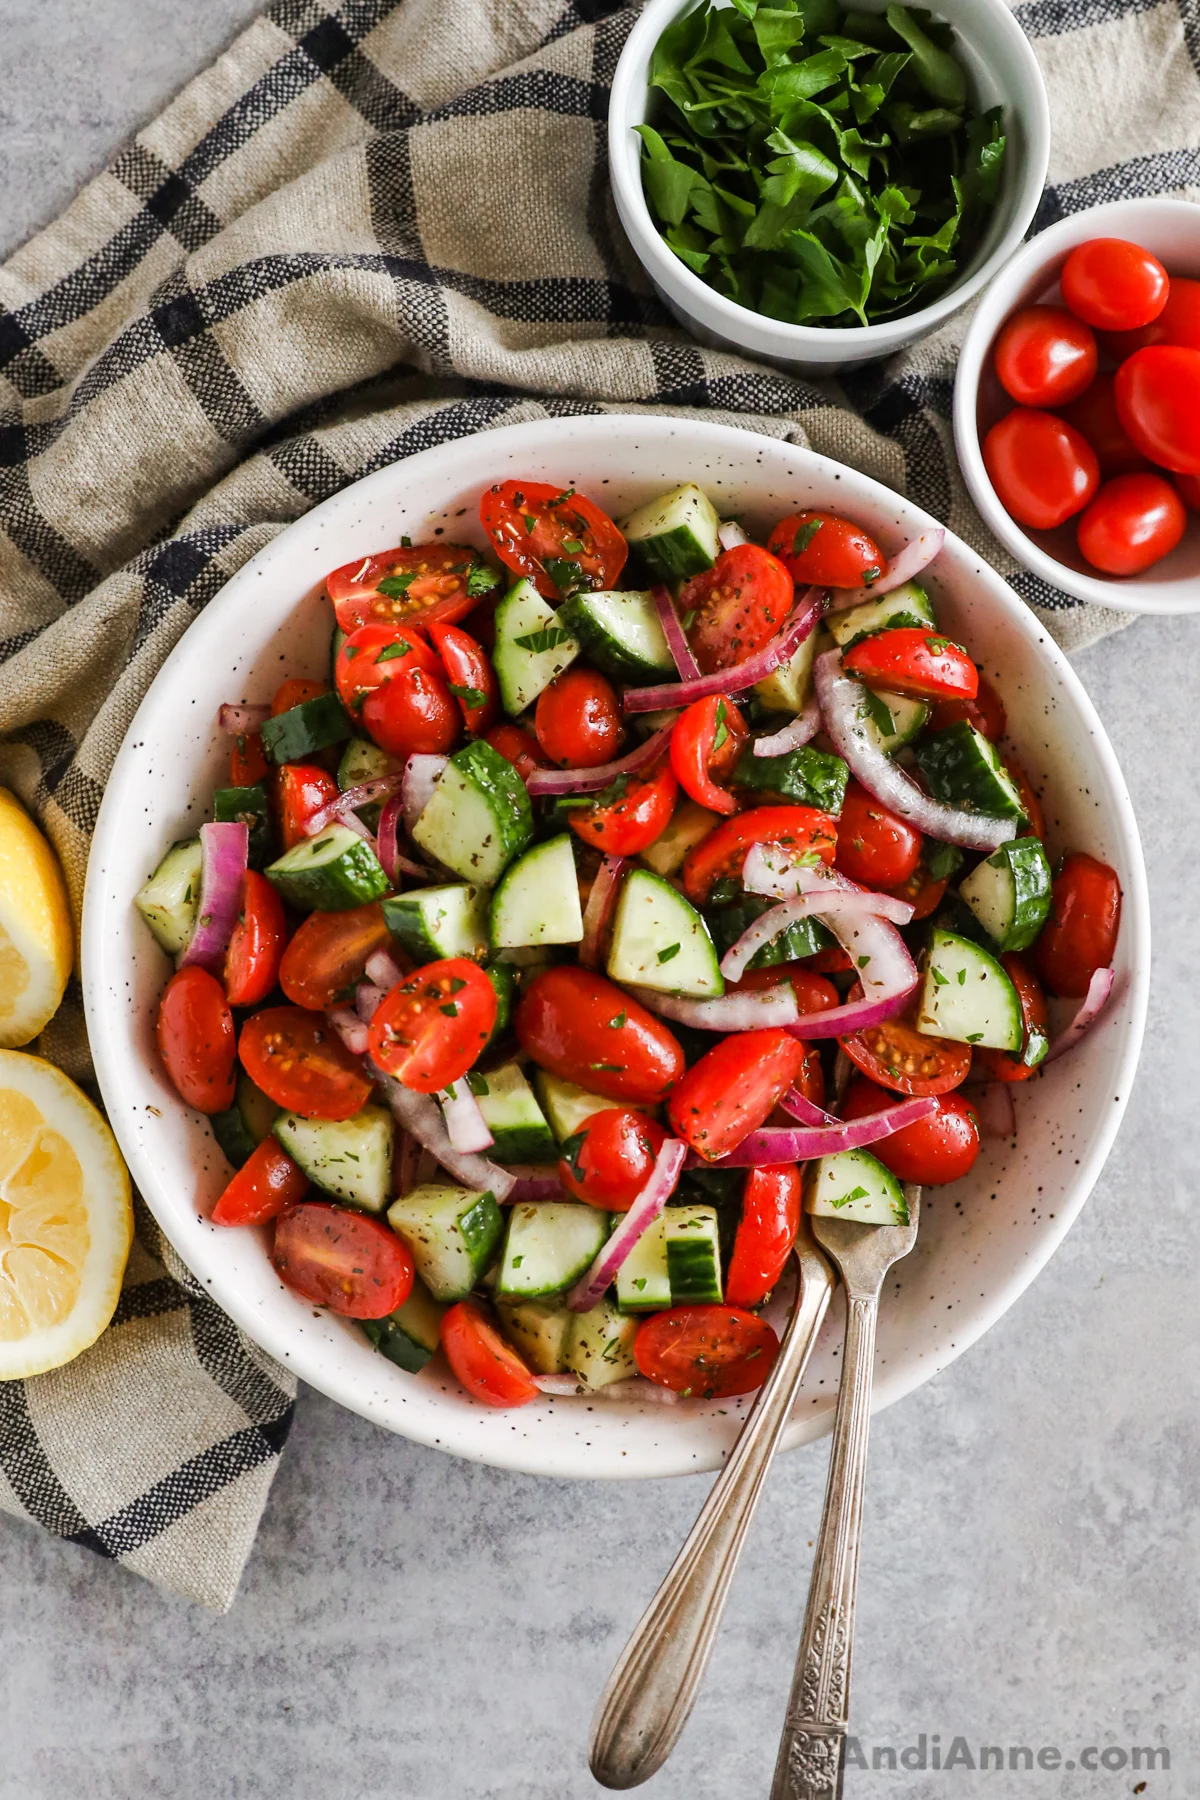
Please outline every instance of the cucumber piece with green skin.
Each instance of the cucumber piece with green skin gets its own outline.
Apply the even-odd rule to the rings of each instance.
[[[174,843],[136,896],[134,904],[160,946],[170,955],[176,955],[185,948],[192,935],[198,910],[202,856],[200,841],[196,838]]]
[[[617,1105],[655,1117],[658,1110],[651,1106],[633,1104],[627,1101],[618,1103],[590,1092],[567,1080],[537,1068],[533,1078],[535,1092],[559,1146],[578,1133],[586,1121],[599,1112],[612,1109]]]
[[[581,1203],[545,1201],[511,1206],[497,1290],[499,1296],[530,1298],[563,1292],[583,1275],[595,1258],[609,1233],[608,1213]]]
[[[886,629],[912,628],[937,630],[936,619],[925,588],[913,580],[874,600],[867,599],[857,606],[828,615],[825,621],[837,644],[846,651],[864,639]]]
[[[647,870],[635,869],[627,875],[618,898],[607,965],[608,976],[614,981],[687,996],[714,997],[724,993],[724,985],[712,939],[701,914],[665,880]]]
[[[915,740],[927,724],[931,713],[930,702],[919,698],[869,688],[864,685],[864,725],[866,738],[885,754],[889,754]]]
[[[214,795],[214,819],[219,822],[240,822],[246,824],[248,832],[248,866],[260,872],[275,854],[275,835],[265,788],[260,784],[246,786],[218,789]]]
[[[293,846],[263,871],[288,904],[302,911],[325,911],[348,910],[380,898],[389,891],[389,882],[371,846],[351,828],[336,823]]]
[[[602,1300],[586,1312],[572,1315],[572,1326],[566,1341],[565,1356],[566,1370],[575,1374],[583,1385],[595,1390],[638,1373],[632,1347],[639,1326],[636,1318],[623,1316],[608,1300]]]
[[[327,693],[315,697],[265,721],[259,729],[265,751],[276,764],[304,760],[320,750],[353,736],[350,721],[336,693]]]
[[[238,1072],[233,1106],[209,1118],[213,1134],[230,1163],[236,1168],[243,1166],[258,1145],[270,1134],[279,1110],[275,1102],[262,1093],[244,1071]]]
[[[617,1304],[623,1313],[636,1313],[661,1310],[671,1305],[672,1297],[666,1238],[666,1213],[661,1213],[646,1229],[621,1264],[616,1277]]]
[[[649,685],[677,672],[654,601],[648,592],[604,590],[578,594],[558,608],[557,622],[573,634],[592,664],[614,678],[627,683]]]
[[[574,1325],[575,1315],[559,1300],[530,1299],[516,1302],[500,1300],[497,1311],[502,1332],[535,1372],[544,1374],[565,1373],[568,1341]]]
[[[406,952],[418,963],[461,956],[480,961],[488,953],[487,898],[482,889],[470,883],[441,885],[387,897],[383,903],[384,922]]]
[[[525,711],[551,682],[577,659],[581,647],[577,638],[560,622],[560,617],[528,579],[519,580],[508,592],[494,611],[495,640],[492,658],[504,710],[513,718]]]
[[[668,1205],[664,1210],[666,1254],[672,1305],[699,1303],[721,1303],[723,1296],[718,1217],[715,1207],[701,1204]]]
[[[428,1183],[393,1201],[387,1211],[387,1220],[411,1251],[418,1273],[434,1300],[451,1304],[469,1294],[490,1267],[505,1229],[498,1205],[490,1191],[474,1191],[448,1184]]]
[[[750,746],[743,751],[732,776],[732,786],[751,791],[755,806],[776,798],[780,804],[800,804],[838,816],[842,809],[849,776],[847,765],[839,756],[804,746],[779,755],[758,757]]]
[[[868,1150],[854,1149],[816,1159],[808,1165],[804,1204],[810,1214],[847,1219],[870,1225],[901,1225],[909,1223],[909,1210],[903,1188],[894,1175]]]
[[[428,1363],[439,1347],[441,1319],[447,1307],[434,1300],[419,1279],[415,1278],[409,1298],[395,1312],[380,1319],[360,1321],[366,1335],[380,1353],[409,1373],[417,1373]]]
[[[284,1111],[275,1119],[273,1129],[277,1141],[310,1180],[337,1200],[367,1212],[382,1213],[390,1201],[395,1124],[392,1114],[383,1107],[369,1104],[348,1120],[338,1121],[305,1117]]]
[[[721,821],[721,816],[699,805],[691,799],[683,799],[676,807],[671,819],[657,840],[640,853],[641,859],[654,873],[664,878],[677,874],[690,850],[703,840]]]
[[[754,955],[746,968],[755,970],[799,960],[833,944],[836,940],[830,932],[813,917],[796,921],[771,943],[764,945]],[[777,901],[764,897],[747,895],[730,905],[706,908],[704,914],[719,958],[723,957],[757,918],[777,905]]]
[[[821,637],[817,630],[812,630],[800,643],[789,659],[755,684],[753,692],[768,710],[797,715],[803,711],[811,695],[813,687],[813,666]]]
[[[1015,952],[1029,947],[1036,939],[1050,912],[1052,880],[1050,866],[1040,839],[1031,836],[1012,839],[978,865],[961,884],[959,894],[1001,952]]]
[[[488,1049],[510,1029],[516,998],[516,973],[512,965],[496,962],[488,962],[484,967],[484,971],[496,995],[497,1005],[495,1022],[484,1049]]]
[[[916,749],[917,764],[933,797],[961,809],[1001,819],[1025,819],[1022,799],[992,743],[967,720],[960,720],[923,740]]]
[[[968,939],[940,929],[934,929],[926,955],[924,975],[915,1027],[922,1033],[989,1048],[1020,1053],[1024,1040],[1023,1014],[1016,988],[1004,968],[990,952]]]
[[[484,1073],[473,1071],[465,1078],[494,1140],[488,1156],[500,1163],[555,1163],[558,1159],[558,1146],[549,1125],[519,1064],[512,1062]]]
[[[712,566],[720,552],[719,515],[702,490],[691,482],[675,488],[636,509],[618,524],[636,564],[641,566],[653,580],[671,583],[686,579]]]
[[[489,924],[490,943],[494,950],[579,943],[583,935],[583,921],[571,835],[564,833],[526,851],[507,868],[492,896]]]
[[[481,738],[458,750],[448,763],[430,799],[411,830],[416,845],[465,881],[493,887],[508,864],[526,848],[533,838],[533,812],[527,789],[511,763]]]

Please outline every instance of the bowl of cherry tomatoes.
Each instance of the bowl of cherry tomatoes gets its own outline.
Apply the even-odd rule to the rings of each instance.
[[[967,486],[986,523],[1027,570],[1076,598],[1131,612],[1182,613],[1200,610],[1200,208],[1188,200],[1153,198],[1113,202],[1061,220],[1028,243],[994,282],[975,313],[959,362],[954,397],[954,438]]]

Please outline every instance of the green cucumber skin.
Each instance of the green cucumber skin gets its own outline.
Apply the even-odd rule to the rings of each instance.
[[[217,789],[214,795],[214,819],[219,822],[246,822],[248,829],[248,866],[260,872],[276,855],[275,836],[265,789],[260,783],[251,786]]]
[[[434,1353],[409,1336],[388,1317],[378,1320],[359,1321],[366,1336],[376,1350],[399,1368],[408,1373],[417,1374],[428,1364]]]
[[[491,817],[501,859],[492,879],[482,885],[493,885],[505,867],[531,843],[534,833],[532,805],[527,789],[511,763],[484,740],[479,738],[454,754],[450,762],[466,785],[473,787],[483,801]],[[455,864],[449,857],[457,853],[448,845],[425,846],[425,839],[419,835],[421,823],[436,808],[441,783],[415,827],[416,842],[431,849],[445,865],[468,882],[483,880],[477,871],[478,853],[464,850]]]
[[[842,812],[849,775],[848,767],[839,756],[805,746],[777,756],[757,757],[750,746],[743,752],[732,776],[733,785],[751,791],[758,797],[776,796],[780,803],[801,804],[838,816]]]
[[[669,585],[686,580],[713,565],[689,527],[680,527],[651,539],[630,542],[629,549],[634,567],[644,572],[651,582],[664,582]]]
[[[747,967],[754,970],[802,959],[836,942],[831,933],[814,918],[795,922],[779,938],[757,951]],[[775,900],[747,895],[743,900],[724,906],[708,908],[704,912],[718,955],[722,957],[757,918],[777,904]]]
[[[212,1116],[210,1121],[215,1139],[233,1167],[240,1168],[258,1146],[272,1131],[279,1109],[253,1082],[244,1071],[240,1071],[237,1079],[233,1106],[226,1111]]]
[[[348,910],[380,898],[389,891],[390,883],[370,846],[364,839],[353,836],[335,863],[299,869],[280,868],[291,852],[269,865],[265,872],[286,902],[301,911],[327,911]]]
[[[572,633],[591,662],[614,679],[633,684],[651,685],[675,673],[673,660],[666,664],[651,662],[615,640],[608,630],[594,617],[588,605],[588,595],[577,595],[560,607],[557,616],[563,627]]]
[[[866,598],[860,605],[842,613],[833,615],[833,635],[844,652],[883,630],[903,627],[936,630],[936,621],[927,592],[921,584],[914,581],[875,601]]]
[[[497,1001],[496,1019],[484,1050],[488,1049],[505,1035],[511,1025],[516,996],[516,971],[512,965],[495,962],[491,962],[484,965],[484,972],[496,993]]]
[[[1013,893],[1013,912],[1011,924],[1001,938],[993,940],[1002,953],[1018,952],[1030,947],[1038,936],[1049,914],[1051,902],[1052,878],[1049,863],[1040,840],[1032,835],[1011,840],[986,861],[994,868],[1007,867]]]
[[[460,955],[481,961],[487,950],[486,923],[486,905],[476,905],[480,891],[469,884],[442,884],[441,888],[415,889],[405,894],[385,897],[382,909],[386,925],[403,949],[419,963]],[[424,909],[430,902],[422,896],[452,891],[459,888],[466,890],[462,897],[463,904],[469,908],[474,906],[478,915],[474,934],[467,934],[452,947],[436,942],[433,934],[427,929]]]
[[[996,752],[968,721],[961,720],[922,740],[916,751],[918,765],[934,798],[949,804],[993,818],[1024,820],[1025,816],[1020,800],[1006,775],[1002,782],[988,765],[988,753],[1000,760]]]
[[[267,719],[259,729],[265,751],[276,764],[303,760],[319,750],[348,739],[353,735],[351,724],[336,694],[328,693],[304,702],[275,717]]]

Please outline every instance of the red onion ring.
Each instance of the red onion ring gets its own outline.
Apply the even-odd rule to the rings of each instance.
[[[829,611],[836,612],[843,611],[889,592],[913,579],[934,560],[942,548],[946,534],[943,527],[935,527],[919,534],[917,538],[911,540],[888,562],[882,575],[868,587],[835,591]]]
[[[416,1139],[404,1128],[398,1127],[393,1160],[392,1191],[398,1198],[406,1195],[419,1184],[418,1167],[420,1159],[425,1153]]]
[[[582,1392],[582,1384],[575,1375],[551,1373],[549,1374],[532,1374],[533,1384],[549,1397],[574,1397]]]
[[[827,893],[809,893],[781,903],[758,917],[725,953],[720,964],[721,973],[728,983],[738,981],[755,954],[783,934],[793,924],[818,915],[824,924],[835,915],[847,921],[847,929],[865,918],[886,918],[897,924],[907,924],[912,918],[913,906],[888,894],[861,894],[835,889]]]
[[[847,1121],[839,1119],[829,1126],[766,1127],[748,1134],[734,1150],[714,1162],[699,1158],[690,1166],[725,1167],[756,1167],[808,1160],[870,1145],[929,1116],[937,1110],[937,1100],[932,1097],[911,1097],[878,1113]]]
[[[420,753],[415,753],[408,758],[403,773],[401,786],[402,814],[406,830],[411,833],[412,828],[427,804],[449,760],[446,756]]]
[[[355,999],[355,1008],[358,1018],[365,1024],[369,1024],[387,992],[385,988],[364,980],[358,983]]]
[[[583,934],[578,953],[580,963],[586,968],[594,969],[598,967],[602,956],[604,935],[614,910],[625,870],[630,866],[629,859],[616,856],[606,856],[593,883],[583,915]]]
[[[781,1099],[778,1104],[803,1124],[810,1126],[823,1127],[835,1125],[840,1122],[835,1114],[826,1111],[809,1100],[796,1089],[792,1087]]]
[[[381,949],[372,953],[366,962],[364,972],[369,982],[386,992],[405,979],[404,971],[387,950]]]
[[[271,715],[271,707],[265,704],[252,705],[225,703],[220,706],[217,717],[219,730],[231,735],[244,735],[256,731]]]
[[[964,1097],[970,1100],[977,1112],[981,1135],[993,1138],[1015,1140],[1017,1133],[1015,1104],[1011,1084],[1003,1081],[993,1081],[976,1091],[964,1092]]]
[[[678,1140],[667,1137],[660,1150],[650,1177],[601,1249],[590,1267],[567,1295],[567,1305],[572,1311],[587,1312],[602,1297],[629,1253],[651,1223],[659,1216],[676,1185],[687,1154],[686,1146]]]
[[[1111,994],[1114,982],[1114,968],[1098,968],[1092,975],[1086,995],[1070,1024],[1052,1040],[1043,1062],[1048,1063],[1075,1047],[1088,1032],[1106,1006]]]
[[[666,587],[660,584],[651,589],[652,598],[672,657],[681,680],[692,680],[700,675],[699,665],[691,651],[670,594]]]
[[[305,835],[312,837],[334,822],[362,826],[362,822],[355,817],[358,808],[395,793],[400,787],[403,778],[400,773],[377,777],[343,791],[311,815],[304,825]]]
[[[790,658],[799,644],[811,633],[824,611],[824,589],[811,588],[799,597],[780,632],[763,648],[730,668],[677,683],[625,690],[622,697],[623,708],[628,714],[683,707],[712,694],[731,694],[749,689]]]
[[[822,722],[819,704],[814,692],[801,713],[786,726],[773,734],[756,739],[753,746],[754,757],[766,757],[785,754],[808,743],[821,728]]]
[[[379,819],[376,840],[377,855],[391,886],[399,890],[401,875],[407,875],[417,880],[427,880],[429,872],[421,864],[403,855],[399,847],[399,832],[403,814],[403,793],[393,793],[383,806]]]
[[[517,1165],[509,1164],[506,1171],[515,1179],[508,1198],[513,1203],[547,1201],[560,1201],[573,1197],[566,1193],[553,1167],[549,1165]]]
[[[494,1139],[467,1081],[464,1077],[436,1095],[441,1108],[449,1140],[456,1153],[467,1154],[481,1152],[492,1146]]]
[[[595,792],[608,786],[620,775],[632,774],[654,762],[667,748],[674,728],[672,724],[662,728],[622,758],[591,768],[534,770],[527,778],[526,785],[531,797],[547,797],[566,794]]]
[[[668,994],[626,983],[628,992],[650,1011],[666,1019],[698,1029],[729,1033],[771,1028],[792,1028],[800,1018],[794,992],[788,983],[782,981],[775,987],[703,999]]]
[[[515,1181],[507,1171],[480,1155],[459,1153],[451,1143],[438,1104],[432,1095],[415,1093],[385,1074],[369,1058],[365,1065],[367,1072],[381,1090],[387,1103],[400,1125],[428,1151],[442,1167],[469,1188],[479,1191],[490,1190],[498,1203],[507,1200]]]
[[[662,1405],[678,1405],[681,1399],[679,1394],[641,1376],[634,1376],[607,1384],[600,1388],[585,1390],[587,1399],[610,1402],[633,1401]]]
[[[187,944],[177,959],[177,967],[195,964],[213,971],[220,967],[237,924],[248,863],[249,830],[246,822],[206,822],[199,829],[202,857],[196,921]]]
[[[365,1055],[368,1047],[369,1033],[367,1024],[356,1011],[347,1007],[330,1009],[328,1016],[330,1024],[337,1030],[342,1041],[351,1054],[358,1056]]]

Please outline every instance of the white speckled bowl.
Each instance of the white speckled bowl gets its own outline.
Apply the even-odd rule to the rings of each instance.
[[[439,531],[483,546],[476,513],[479,492],[496,478],[525,477],[575,485],[617,515],[685,478],[700,482],[722,509],[761,531],[798,505],[828,506],[856,517],[891,551],[932,521],[875,482],[804,449],[724,426],[663,418],[601,416],[516,425],[447,444],[371,475],[294,523],[225,586],[170,656],[141,706],[114,768],[96,828],[85,899],[83,959],[88,1028],[107,1111],[140,1190],[177,1250],[218,1302],[256,1341],[314,1386],[381,1425],[426,1444],[503,1467],[563,1476],[661,1476],[716,1468],[734,1440],[746,1402],[625,1405],[565,1398],[507,1413],[472,1406],[437,1363],[414,1378],[377,1356],[354,1325],[314,1311],[280,1286],[256,1232],[213,1229],[206,1218],[229,1173],[204,1121],[183,1107],[161,1073],[153,1045],[153,1013],[169,966],[133,910],[133,896],[169,841],[195,831],[225,770],[228,748],[213,725],[221,701],[267,699],[283,672],[325,673],[331,624],[319,577],[353,556]],[[1125,784],[1097,716],[1066,659],[1022,603],[965,545],[950,537],[930,573],[942,625],[964,638],[1003,694],[1018,756],[1044,795],[1052,848],[1083,847],[1116,866],[1126,895],[1114,1000],[1104,1019],[1077,1051],[1018,1093],[1020,1144],[1015,1154],[989,1145],[968,1180],[925,1198],[918,1250],[899,1268],[880,1323],[876,1406],[893,1403],[967,1349],[1018,1297],[1055,1249],[1088,1196],[1121,1121],[1141,1043],[1149,972],[1148,900],[1140,844]],[[837,1383],[840,1319],[835,1315],[811,1364],[787,1442],[803,1443],[828,1430]]]

